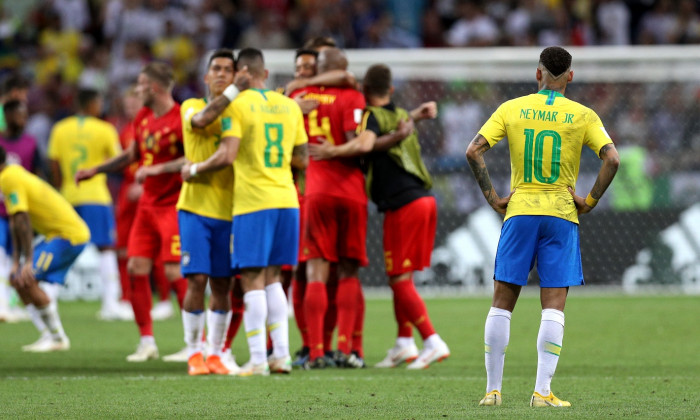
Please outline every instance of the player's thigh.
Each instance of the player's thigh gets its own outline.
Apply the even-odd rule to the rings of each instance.
[[[174,206],[163,206],[157,210],[158,215],[156,225],[157,233],[160,246],[159,255],[164,264],[173,263],[180,264],[181,252],[181,242],[178,228],[177,211]]]
[[[274,235],[276,230],[276,220],[277,216],[275,212],[268,210],[260,211],[234,216],[233,221],[233,251],[231,259],[231,267],[235,270],[249,268],[261,268],[269,265],[269,260],[272,248]]]
[[[9,224],[9,220],[5,217],[0,217],[0,247],[4,250],[5,254],[9,256],[12,255],[12,241]]]
[[[583,285],[583,278],[579,239],[578,224],[560,218],[543,215],[544,219],[540,231],[540,240],[538,244],[537,259],[537,266],[541,287],[561,288],[571,286]]]
[[[76,211],[85,222],[90,230],[90,241],[99,248],[110,247],[115,246],[116,235],[114,209],[111,205],[81,205],[74,207]]]
[[[420,198],[409,203],[396,210],[390,210],[385,213],[383,235],[385,268],[389,276],[394,276],[409,272],[420,270],[430,266],[430,260],[435,238],[437,215],[437,209],[434,197],[430,196]]]
[[[276,209],[277,215],[277,219],[269,263],[269,265],[280,266],[286,265],[293,266],[297,264],[298,257],[299,229],[299,210],[295,208],[286,208],[282,209]]]
[[[64,239],[58,238],[54,238],[49,240],[43,240],[36,245],[34,249],[33,264],[34,273],[37,280],[58,284],[64,284],[66,273],[84,249],[86,245],[85,243],[75,245]]]
[[[337,244],[339,240],[339,220],[340,214],[337,200],[333,197],[314,195],[316,196],[306,197],[304,201],[303,226],[300,255],[302,261],[306,261],[316,258],[322,258],[328,261],[337,262],[339,257],[337,249]]]
[[[497,280],[522,286],[527,284],[528,275],[534,264],[537,248],[538,228],[541,216],[514,216],[504,221],[497,249],[495,264],[495,271],[494,278]]]
[[[127,247],[127,254],[129,258],[137,257],[148,259],[152,261],[156,259],[160,253],[160,234],[158,230],[157,215],[153,207],[143,206],[138,207],[129,236]]]
[[[339,257],[356,260],[358,261],[360,266],[366,266],[368,262],[366,251],[367,213],[367,206],[363,204],[350,200],[339,200],[339,207],[340,207],[338,219],[339,226],[336,246],[337,246]]]
[[[230,254],[230,241],[231,221],[215,219],[180,210],[178,214],[178,224],[181,242],[181,259],[182,271],[183,275],[198,274],[205,274],[216,277],[227,277],[231,274],[229,262]]]

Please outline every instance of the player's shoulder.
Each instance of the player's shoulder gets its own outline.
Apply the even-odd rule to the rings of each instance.
[[[181,105],[180,104],[181,109],[186,109],[188,108],[201,107],[202,105],[206,105],[206,101],[202,98],[192,97],[194,98],[185,99],[187,100],[183,101]]]
[[[15,164],[7,164],[3,170],[0,174],[0,181],[5,182],[18,180],[19,181],[27,178],[24,176],[30,173],[24,169],[21,165]]]
[[[142,120],[146,119],[152,115],[153,111],[149,108],[145,106],[144,105],[137,113],[134,118],[134,121],[138,122]]]

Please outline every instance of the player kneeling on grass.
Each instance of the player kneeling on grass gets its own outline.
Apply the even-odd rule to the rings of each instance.
[[[526,285],[529,273],[536,261],[540,279],[542,315],[537,341],[538,361],[535,389],[530,401],[532,407],[564,407],[572,405],[555,397],[550,387],[562,347],[564,328],[564,308],[569,287],[583,285],[577,215],[590,212],[611,183],[619,164],[619,156],[598,115],[592,110],[564,97],[566,86],[573,78],[570,53],[559,47],[549,47],[542,51],[536,74],[539,92],[505,102],[497,109],[468,146],[467,159],[485,198],[494,210],[505,216],[495,262],[493,303],[486,320],[484,337],[487,378],[487,393],[478,405],[501,406],[501,391],[505,351],[509,340],[511,315],[522,287]],[[482,155],[507,135],[509,144],[512,173],[511,180],[511,194],[503,198],[499,197],[492,184]],[[583,145],[594,151],[603,162],[593,188],[585,199],[574,194]]]
[[[64,331],[57,309],[56,296],[50,296],[38,285],[37,280],[56,285],[62,285],[67,271],[83,250],[90,239],[90,234],[87,226],[69,203],[51,186],[19,165],[7,165],[6,160],[6,150],[0,146],[0,189],[5,198],[5,202],[10,219],[10,228],[13,244],[11,283],[28,307],[34,323],[43,336],[35,343],[22,348],[26,351],[43,352],[69,350],[70,342]],[[33,247],[33,230],[46,237]],[[57,288],[50,288],[57,293]]]

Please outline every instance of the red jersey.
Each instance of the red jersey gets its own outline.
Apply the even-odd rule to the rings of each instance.
[[[134,138],[137,143],[137,150],[139,154],[139,166],[146,166],[170,161],[184,156],[180,110],[180,105],[176,103],[167,113],[159,117],[155,116],[150,108],[144,107],[139,111],[134,120]],[[178,199],[181,186],[181,177],[179,172],[147,177],[143,185],[144,190],[139,202],[140,205],[161,206],[174,206]]]
[[[122,150],[126,150],[131,144],[134,140],[134,127],[133,123],[126,124],[119,134],[119,138]],[[123,178],[122,185],[131,185],[134,181],[134,177],[135,173],[139,166],[139,162],[134,162],[124,169],[123,174],[122,172]]]
[[[359,91],[351,88],[323,87],[314,86],[294,91],[290,96],[317,100],[320,106],[305,116],[305,123],[310,143],[320,143],[319,139],[323,139],[337,145],[345,143],[345,132],[350,131],[354,132],[361,121],[363,111],[365,107],[365,99]],[[310,196],[316,194],[335,196],[367,204],[364,176],[357,158],[337,158],[317,161],[311,158],[306,170],[305,195]]]

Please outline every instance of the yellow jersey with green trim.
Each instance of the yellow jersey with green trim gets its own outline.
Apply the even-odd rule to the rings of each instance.
[[[22,212],[28,213],[33,229],[50,240],[57,237],[67,240],[74,245],[81,244],[89,241],[90,233],[87,226],[67,200],[46,182],[19,165],[12,164],[6,166],[0,174],[0,189],[4,195],[7,211],[10,216]]]
[[[537,93],[507,101],[498,108],[479,131],[492,147],[507,135],[509,147],[511,166],[511,191],[516,190],[508,205],[505,219],[518,215],[549,215],[578,223],[577,209],[567,188],[575,189],[579,171],[581,151],[584,144],[598,155],[602,147],[612,142],[599,117],[593,110],[566,98],[556,91],[543,90]]]
[[[308,142],[301,110],[295,101],[279,93],[270,90],[248,89],[241,93],[234,101],[233,135],[241,139],[237,156],[234,162],[234,193],[233,216],[267,209],[284,208],[298,208],[299,204],[291,170],[292,149]]]
[[[112,200],[107,184],[107,178],[105,174],[99,174],[88,180],[83,181],[79,184],[75,184],[75,174],[80,169],[93,167],[118,154],[121,150],[118,133],[113,125],[98,118],[87,116],[71,116],[56,123],[51,131],[48,146],[48,157],[59,163],[62,180],[60,191],[63,196],[74,206],[86,204],[110,204]]]
[[[233,169],[231,165],[218,171],[199,174],[187,182],[183,182],[176,208],[182,210],[206,217],[230,221],[232,212],[233,182]],[[180,108],[182,120],[184,149],[185,157],[191,162],[195,163],[207,160],[217,149],[222,138],[234,136],[232,131],[233,113],[233,105],[229,104],[218,118],[203,129],[192,127],[192,117],[205,108],[207,103],[205,99],[193,98],[185,101]]]

